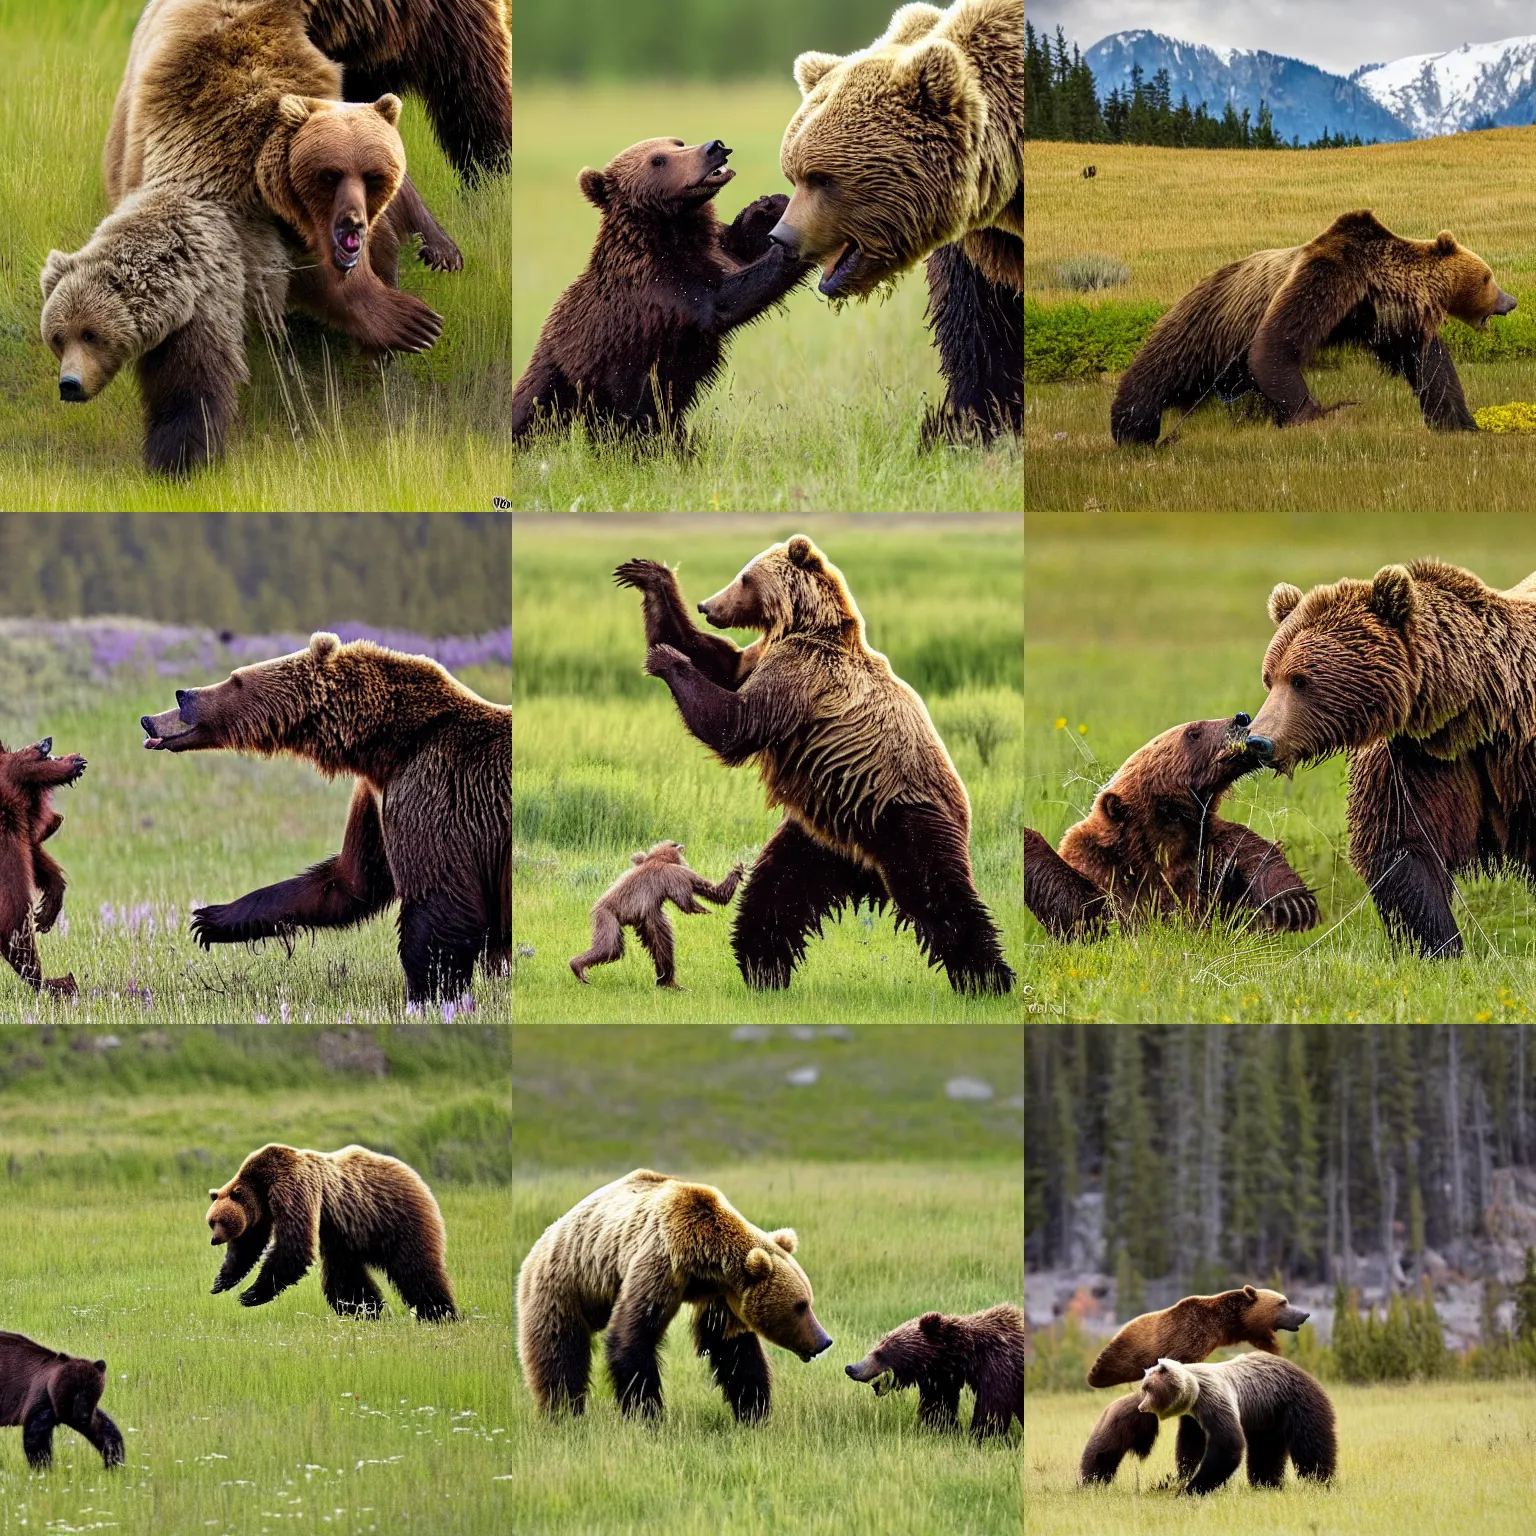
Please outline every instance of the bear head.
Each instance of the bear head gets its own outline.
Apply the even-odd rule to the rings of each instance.
[[[848,641],[863,638],[862,620],[840,572],[805,535],[798,535],[772,546],[748,563],[729,586],[697,605],[700,612],[715,628],[757,629],[772,639],[791,633],[837,635]]]
[[[1291,1305],[1285,1295],[1276,1291],[1247,1285],[1239,1289],[1224,1293],[1218,1298],[1230,1313],[1229,1337],[1233,1343],[1243,1340],[1262,1348],[1272,1348],[1274,1331],[1296,1331],[1309,1319],[1310,1313]]]
[[[1138,1407],[1140,1412],[1152,1414],[1161,1419],[1182,1415],[1193,1406],[1198,1395],[1197,1378],[1180,1363],[1163,1357],[1145,1370]]]
[[[264,1219],[266,1212],[260,1196],[237,1178],[220,1189],[210,1189],[209,1195],[212,1202],[205,1219],[211,1231],[211,1245],[216,1246],[235,1241]]]
[[[871,1384],[875,1395],[964,1373],[961,1367],[970,1350],[969,1332],[964,1322],[932,1311],[891,1331],[861,1360],[845,1367],[845,1373],[856,1382]]]
[[[1517,307],[1517,300],[1499,287],[1489,265],[1475,253],[1462,247],[1448,231],[1441,231],[1429,246],[1442,307],[1445,313],[1477,329],[1485,329],[1489,317],[1507,315]]]
[[[629,212],[672,218],[701,211],[735,173],[725,164],[732,151],[719,140],[687,147],[679,138],[655,138],[634,144],[616,155],[602,171],[584,167],[577,180],[583,195],[606,216]]]
[[[49,1383],[49,1396],[56,1415],[61,1422],[73,1425],[89,1424],[105,1388],[106,1360],[91,1361],[57,1352],[57,1367]]]
[[[42,337],[59,362],[58,382],[60,399],[74,404],[89,401],[106,388],[123,365],[145,350],[143,332],[111,267],[88,259],[85,251],[71,254],[52,249],[40,276],[44,302],[41,324]]]
[[[929,4],[910,4],[897,9],[886,35],[866,50],[844,57],[812,52],[798,56],[793,71],[804,100],[783,135],[780,168],[796,189],[771,237],[801,259],[823,263],[820,292],[836,299],[866,296],[934,248],[957,238],[969,225],[969,201],[980,174],[982,136],[987,117],[986,98],[969,58],[951,42],[928,36],[944,14]]]
[[[665,840],[655,845],[647,852],[637,852],[631,855],[631,863],[637,866],[648,863],[682,864],[685,845],[669,840]]]
[[[770,1247],[752,1246],[742,1262],[738,1288],[730,1305],[741,1322],[752,1331],[809,1361],[834,1343],[814,1317],[812,1289],[808,1277],[793,1256],[798,1243],[793,1229],[781,1229],[770,1234]]]
[[[405,150],[397,128],[401,107],[400,98],[389,93],[368,104],[352,104],[288,94],[278,104],[279,125],[258,157],[257,184],[266,203],[301,234],[313,253],[345,275],[360,261],[370,229],[392,200],[406,172]]]
[[[1412,636],[1419,604],[1414,575],[1403,565],[1385,566],[1369,581],[1347,579],[1303,593],[1289,582],[1276,585],[1268,600],[1269,615],[1276,628],[1263,660],[1262,679],[1268,694],[1247,736],[1247,746],[1261,765],[1289,775],[1298,766],[1397,733],[1407,724],[1417,694],[1420,669]]]

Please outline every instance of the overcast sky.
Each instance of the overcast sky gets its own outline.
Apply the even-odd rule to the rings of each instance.
[[[1111,32],[1143,28],[1214,47],[1233,46],[1285,54],[1345,75],[1363,63],[1380,63],[1410,55],[1446,51],[1467,42],[1491,42],[1514,36],[1536,35],[1536,4],[1531,0],[1317,0],[1026,0],[1026,13],[1037,29],[1053,32],[1058,22],[1084,50]]]

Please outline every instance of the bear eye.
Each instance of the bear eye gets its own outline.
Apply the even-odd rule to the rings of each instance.
[[[1299,692],[1305,689],[1308,681],[1305,675],[1298,674],[1292,677],[1290,681],[1292,689]]]
[[[652,157],[650,163],[653,168],[662,168],[665,164],[665,156],[661,154],[657,154]]]
[[[51,342],[52,348],[57,352],[62,351],[63,345],[63,338],[61,333],[55,333]]]
[[[97,339],[97,334],[91,329],[88,328],[81,331],[81,340],[87,344],[94,344]]]
[[[1191,726],[1186,732],[1186,740],[1195,741],[1199,739],[1202,733],[1200,726]]]
[[[825,173],[819,172],[810,172],[806,177],[807,185],[813,188],[825,190],[833,186],[833,178]]]
[[[800,1300],[795,1303],[794,1311],[799,1314],[805,1314],[808,1310],[808,1305],[806,1301]]]

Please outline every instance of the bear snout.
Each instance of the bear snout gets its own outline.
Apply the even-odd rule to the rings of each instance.
[[[1499,296],[1492,311],[1495,316],[1504,316],[1514,311],[1517,306],[1517,301],[1514,296],[1500,289]]]
[[[77,375],[61,375],[59,382],[59,393],[61,401],[75,403],[84,403],[88,398],[82,381]]]
[[[782,247],[790,256],[798,255],[800,246],[800,234],[782,218],[768,233],[768,241]]]
[[[1272,739],[1259,735],[1249,735],[1246,739],[1246,746],[1259,760],[1263,764],[1269,764],[1275,756],[1275,748]]]

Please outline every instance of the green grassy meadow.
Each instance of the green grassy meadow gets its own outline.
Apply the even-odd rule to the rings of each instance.
[[[122,668],[106,679],[82,672],[79,658],[0,642],[7,683],[0,695],[0,739],[15,746],[51,733],[56,755],[81,752],[90,763],[80,782],[53,795],[66,823],[48,845],[69,878],[63,919],[37,942],[45,976],[74,972],[81,994],[76,1002],[33,994],[8,967],[0,968],[0,1020],[182,1023],[380,1021],[399,1016],[405,1000],[393,911],[353,929],[297,939],[290,958],[280,943],[201,950],[189,933],[190,904],[225,901],[298,872],[340,849],[352,780],[327,780],[301,760],[210,752],[178,757],[143,751],[139,716],[170,707],[176,686],[215,683],[221,676],[145,674]],[[462,669],[461,681],[494,702],[510,699],[510,670],[495,664]],[[511,982],[477,973],[474,989],[480,1019],[506,1019]]]
[[[1260,665],[1272,628],[1264,608],[1269,590],[1281,579],[1307,587],[1346,576],[1368,577],[1383,564],[1433,556],[1462,564],[1495,586],[1509,586],[1529,572],[1528,517],[1493,511],[1479,518],[1426,514],[1215,517],[1207,513],[1100,515],[1031,513],[1026,520],[1026,700],[1023,754],[1025,821],[1054,842],[1090,808],[1098,789],[1132,750],[1184,720],[1256,713],[1263,698]],[[1263,773],[1238,781],[1220,812],[1282,842],[1293,866],[1318,894],[1324,922],[1307,934],[1259,935],[1228,928],[1199,933],[1177,924],[1154,924],[1089,945],[1059,945],[1028,915],[1021,973],[1030,1015],[1045,1020],[1252,1022],[1512,1021],[1536,1016],[1536,893],[1523,881],[1507,877],[1459,880],[1455,913],[1467,946],[1462,959],[1429,962],[1392,946],[1347,853],[1345,762],[1341,757],[1298,772],[1291,781]]]
[[[507,1263],[506,1038],[503,1031],[371,1034],[390,1059],[386,1078],[324,1070],[313,1031],[126,1031],[114,1049],[92,1034],[10,1030],[0,1040],[0,1283],[6,1327],[109,1364],[103,1406],[124,1434],[127,1464],[111,1472],[73,1430],[55,1431],[53,1469],[34,1474],[25,1467],[19,1430],[0,1430],[0,1532],[112,1530],[135,1536],[204,1531],[230,1536],[275,1532],[421,1532],[482,1536],[510,1529],[508,1426],[513,1372]],[[373,1323],[339,1319],[325,1306],[315,1271],[266,1307],[243,1309],[234,1296],[208,1294],[220,1260],[204,1225],[208,1188],[231,1177],[243,1156],[269,1139],[330,1150],[353,1140],[409,1158],[432,1186],[448,1230],[448,1264],[463,1318],[438,1327],[415,1324],[390,1291],[386,1317]]]
[[[360,357],[351,341],[298,316],[290,319],[288,354],[251,339],[252,383],[241,391],[240,418],[223,461],[180,484],[147,474],[141,466],[142,414],[130,369],[89,405],[59,403],[56,362],[41,340],[39,272],[50,248],[77,250],[108,211],[100,169],[102,148],[141,0],[0,0],[0,204],[6,211],[0,258],[0,506],[123,510],[327,508],[484,509],[507,491],[512,459],[504,434],[511,389],[511,177],[466,191],[436,146],[419,99],[407,98],[400,125],[413,181],[465,254],[462,273],[433,274],[410,252],[401,253],[401,282],[444,316],[444,333],[430,352],[377,365]]]
[[[768,315],[733,338],[719,382],[699,400],[690,418],[699,450],[691,458],[593,446],[580,430],[545,436],[514,456],[511,499],[515,509],[534,511],[996,511],[1022,508],[1021,455],[1017,438],[989,448],[918,451],[919,428],[926,405],[942,399],[943,385],[923,319],[927,289],[920,269],[900,278],[893,296],[829,313],[810,282],[788,299],[785,313]],[[598,226],[597,214],[576,187],[583,166],[601,167],[630,143],[670,135],[695,143],[719,137],[732,147],[736,177],[717,198],[717,211],[728,221],[757,195],[790,190],[779,168],[779,144],[799,100],[787,57],[780,78],[758,83],[559,86],[519,83],[515,94],[516,166],[512,200],[516,239],[512,347],[514,376],[524,369],[552,304],[585,267]]]
[[[717,1029],[644,1028],[576,1031],[516,1025],[513,1031],[513,1261],[518,1267],[541,1231],[592,1189],[640,1165],[715,1184],[752,1222],[795,1227],[818,1318],[836,1342],[809,1365],[769,1345],[774,1377],[772,1415],[764,1425],[739,1429],[692,1349],[685,1318],[670,1328],[662,1353],[665,1417],[657,1427],[626,1422],[617,1411],[597,1340],[587,1412],[580,1420],[541,1420],[519,1375],[509,1420],[516,1530],[594,1536],[661,1528],[682,1536],[812,1533],[956,1532],[968,1536],[1017,1536],[1021,1518],[1019,1435],[978,1447],[968,1437],[919,1431],[912,1391],[876,1398],[842,1373],[890,1328],[930,1308],[967,1313],[1020,1294],[1022,1283],[1022,1044],[1019,1029],[855,1029],[847,1041],[737,1043]],[[983,1076],[997,1092],[988,1103],[957,1103],[944,1097],[943,1081],[957,1071]],[[784,1086],[778,1065],[815,1058],[825,1070],[814,1088]],[[961,1420],[968,1423],[971,1394],[962,1393]]]
[[[1536,302],[1536,270],[1520,202],[1508,190],[1536,146],[1536,130],[1525,127],[1334,152],[1212,151],[1049,143],[1026,144],[1026,288],[1048,305],[1081,300],[1058,283],[1061,262],[1092,253],[1128,263],[1131,280],[1107,295],[1117,301],[1172,303],[1208,273],[1253,251],[1309,241],[1343,211],[1368,206],[1395,232],[1423,240],[1446,228],[1493,266],[1498,281],[1526,307]],[[1108,415],[1118,375],[1025,387],[1026,492],[1030,509],[1174,512],[1194,509],[1288,511],[1525,511],[1536,491],[1536,441],[1529,436],[1430,433],[1406,384],[1384,375],[1367,355],[1346,350],[1309,370],[1314,394],[1324,402],[1358,402],[1318,423],[1283,431],[1216,403],[1178,420],[1176,441],[1156,449],[1114,447]],[[1528,359],[1457,364],[1471,409],[1536,397],[1536,365]],[[1092,180],[1079,174],[1089,160],[1097,166]]]
[[[971,798],[974,877],[1012,955],[1023,928],[1020,842],[1022,526],[1018,518],[877,523],[783,518],[646,522],[514,520],[514,1018],[518,1023],[631,1021],[892,1022],[1017,1019],[1018,997],[964,998],[925,963],[909,933],[895,934],[892,916],[848,913],[814,940],[788,991],[778,995],[748,992],[729,947],[730,908],[692,918],[672,913],[680,993],[656,989],[650,961],[631,937],[623,961],[594,969],[583,988],[566,962],[590,944],[590,907],[638,850],[669,837],[685,843],[689,865],[718,881],[738,858],[749,863],[778,822],[754,768],[726,769],[686,733],[664,684],[643,675],[644,633],[639,593],[613,586],[611,571],[626,558],[645,556],[674,564],[689,605],[721,589],[757,552],[797,531],[809,534],[842,571],[864,615],[869,642],[924,699]]]
[[[1112,1485],[1087,1491],[1076,1484],[1078,1459],[1096,1418],[1111,1398],[1109,1393],[1029,1394],[1026,1400],[1024,1482],[1029,1536],[1105,1536],[1209,1533],[1213,1536],[1304,1536],[1308,1533],[1446,1532],[1475,1530],[1482,1536],[1512,1536],[1529,1528],[1529,1489],[1536,1470],[1536,1387],[1530,1381],[1328,1388],[1338,1416],[1339,1470],[1331,1487],[1302,1484],[1290,1470],[1281,1491],[1249,1488],[1244,1470],[1207,1498],[1180,1498],[1160,1483],[1173,1475],[1173,1425],[1165,1425],[1137,1483],[1130,1456]]]

